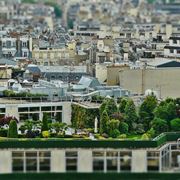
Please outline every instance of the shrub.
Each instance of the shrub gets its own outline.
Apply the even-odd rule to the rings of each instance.
[[[31,130],[28,130],[25,136],[27,138],[35,138],[36,137],[36,133]]]
[[[9,126],[8,134],[8,138],[18,138],[17,124],[15,120],[11,120]]]
[[[119,131],[123,134],[129,133],[128,132],[129,127],[127,123],[123,122],[121,122],[119,126]]]
[[[8,131],[7,129],[0,129],[0,137],[7,137]]]
[[[180,131],[180,118],[176,118],[176,119],[171,120],[170,124],[171,126],[171,130],[174,131]]]
[[[42,137],[45,138],[49,138],[50,136],[50,135],[49,131],[43,131],[42,133]]]
[[[127,137],[127,135],[126,134],[122,134],[117,137],[120,139],[126,139]]]
[[[117,138],[120,134],[119,130],[118,129],[114,129],[110,134],[111,137],[113,138]]]
[[[47,113],[45,113],[44,112],[43,117],[42,123],[41,132],[46,131],[48,131],[49,130],[48,125],[48,120]]]
[[[141,140],[149,140],[150,139],[147,133],[145,133],[141,136]]]

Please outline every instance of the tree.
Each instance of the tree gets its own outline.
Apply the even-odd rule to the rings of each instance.
[[[108,132],[107,128],[107,124],[109,121],[109,117],[106,110],[105,109],[101,116],[100,121],[100,134],[107,133],[108,133],[107,130]]]
[[[8,134],[8,138],[18,138],[17,124],[15,120],[11,120],[9,126]]]
[[[107,103],[105,108],[107,112],[109,117],[113,117],[111,116],[116,112],[118,112],[117,105],[114,99],[108,99]]]
[[[125,108],[128,101],[128,100],[124,98],[122,99],[121,100],[119,104],[119,110],[121,113],[125,113]]]
[[[120,133],[125,134],[129,133],[128,132],[129,127],[127,123],[123,122],[120,122],[119,127],[119,129]]]
[[[166,120],[168,124],[168,125],[170,129],[170,121],[175,118],[177,117],[176,105],[174,101],[164,101],[158,106],[157,107],[154,111],[155,117]]]
[[[48,118],[47,113],[43,113],[43,117],[42,122],[41,132],[46,131],[48,131],[49,130],[48,125]]]
[[[163,132],[167,132],[168,130],[168,125],[167,121],[159,118],[156,118],[151,122],[151,126],[154,130],[156,135],[158,135],[162,133]]]
[[[153,113],[155,108],[157,107],[157,102],[158,104],[156,97],[152,95],[151,96],[147,96],[141,105],[139,109],[139,116],[141,123],[143,123],[145,130],[148,130],[149,128],[150,123],[154,118],[154,113]]]
[[[174,131],[180,131],[180,118],[176,118],[176,119],[171,120],[170,124],[171,126],[171,130]]]
[[[133,101],[134,100],[129,100],[126,105],[125,110],[125,121],[128,125],[129,126],[129,130],[132,131],[133,129],[133,123],[136,123],[138,119],[138,117],[136,111],[135,105]]]
[[[111,137],[116,138],[120,133],[118,129],[119,129],[119,120],[113,119],[107,122],[107,127],[108,133]]]

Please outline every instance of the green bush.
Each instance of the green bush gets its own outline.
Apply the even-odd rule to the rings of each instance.
[[[8,134],[8,138],[18,138],[17,124],[15,120],[11,120],[9,126]]]
[[[129,127],[127,123],[123,122],[121,122],[119,126],[119,129],[120,133],[124,134],[128,133],[128,131]]]
[[[117,138],[120,134],[119,130],[118,129],[114,129],[110,134],[111,137],[113,138]]]
[[[171,120],[170,124],[171,126],[171,130],[174,131],[180,131],[180,118],[176,118],[176,119]]]
[[[42,123],[41,132],[45,131],[48,131],[49,130],[48,125],[48,118],[47,113],[45,113],[44,112],[43,117]]]
[[[8,131],[7,129],[0,129],[0,137],[7,137]]]
[[[127,135],[126,134],[122,134],[117,137],[120,139],[126,139],[127,137]]]

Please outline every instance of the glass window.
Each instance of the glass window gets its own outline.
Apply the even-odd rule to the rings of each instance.
[[[5,113],[5,108],[0,108],[0,113]]]
[[[62,110],[62,106],[57,106],[56,110]]]
[[[159,171],[159,159],[148,159],[147,162],[147,170],[150,171]]]
[[[39,161],[40,165],[39,163],[39,170],[42,171],[46,171],[46,172],[50,171],[50,159],[40,158]]]
[[[104,171],[104,159],[93,159],[93,171]]]
[[[51,111],[51,106],[46,106],[48,107],[41,107],[41,111]]]
[[[107,171],[117,171],[118,166],[117,159],[118,158],[113,158],[115,159],[107,159]]]
[[[39,107],[30,107],[30,111],[39,111],[40,110]]]
[[[22,172],[23,171],[23,167],[24,163],[23,165],[23,159],[12,159],[12,171],[15,172]]]
[[[69,151],[67,152],[66,153],[66,171],[77,171],[77,158],[78,156],[76,151]]]
[[[20,107],[22,108],[18,108],[18,112],[28,112],[28,107]]]
[[[120,170],[123,171],[131,171],[131,166],[132,152],[128,151],[121,151],[120,154]]]
[[[26,171],[33,171],[33,172],[37,171],[37,158],[29,158],[31,159],[27,158],[26,161]]]

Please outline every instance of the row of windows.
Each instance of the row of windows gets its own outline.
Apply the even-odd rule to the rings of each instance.
[[[53,111],[62,110],[62,106],[45,106],[43,107],[39,108],[41,107],[22,107],[18,108],[18,112],[30,112],[28,111],[32,112],[36,111],[40,111],[40,108],[42,112],[43,111]]]
[[[48,151],[31,151],[27,152],[19,151],[20,152],[16,151],[18,152],[12,152],[12,171],[15,172],[46,172],[50,171],[50,169],[51,153]]]
[[[92,154],[92,166],[93,172],[125,172],[123,171],[129,172],[131,171],[132,161],[132,152],[130,151],[93,151]],[[12,154],[12,171],[15,172],[37,172],[46,171],[46,172],[50,171],[51,157],[51,152],[49,151],[13,151]],[[66,151],[65,154],[65,164],[66,172],[77,172],[78,168],[78,152],[76,151]],[[160,159],[159,157],[160,153],[157,151],[150,151],[152,152],[147,152],[147,171],[159,171]],[[161,154],[162,160],[161,158],[163,169],[167,168],[170,166],[169,161],[169,151],[167,150]],[[171,164],[175,167],[178,166],[177,160],[177,156],[180,155],[180,152],[175,151],[177,152],[172,152],[172,156],[173,164]]]

